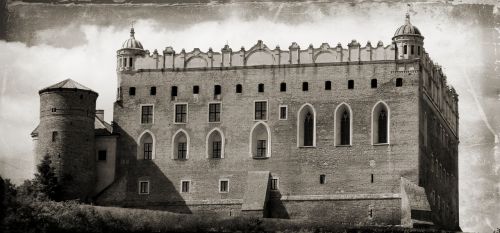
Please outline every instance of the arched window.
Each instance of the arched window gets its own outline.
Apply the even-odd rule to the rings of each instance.
[[[385,102],[381,101],[374,105],[372,112],[372,144],[380,144],[389,143],[389,110],[388,106]]]
[[[150,160],[154,159],[155,155],[155,139],[152,133],[148,130],[146,130],[139,136],[137,158],[139,159],[146,160]]]
[[[241,84],[237,84],[236,87],[236,93],[242,93],[242,85]]]
[[[335,113],[335,142],[337,146],[351,145],[352,131],[352,111],[349,105],[342,103],[336,108]]]
[[[264,92],[264,84],[260,83],[259,85],[258,83],[258,92]]]
[[[287,83],[282,82],[280,85],[280,92],[286,92],[287,89],[286,84]]]
[[[250,153],[253,158],[266,158],[270,157],[271,153],[271,147],[270,149],[271,144],[270,141],[271,139],[269,126],[264,122],[257,122],[252,128],[250,136]]]
[[[208,133],[206,142],[207,140],[206,150],[207,158],[217,159],[224,158],[224,150],[225,140],[224,136],[220,130],[221,129],[215,128]]]
[[[304,104],[298,111],[297,124],[298,129],[297,132],[297,141],[298,147],[312,147],[316,146],[316,114],[315,110],[312,105],[308,104]]]
[[[188,159],[189,157],[189,137],[187,133],[187,132],[182,129],[180,129],[174,134],[172,144],[173,151],[172,158],[181,160]]]

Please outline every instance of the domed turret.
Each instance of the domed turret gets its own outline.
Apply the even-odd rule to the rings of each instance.
[[[424,37],[421,34],[420,30],[416,26],[412,25],[410,21],[410,16],[408,12],[406,15],[405,23],[396,30],[394,35],[392,39],[394,44],[396,45],[396,59],[408,59],[419,58],[424,53],[423,48],[423,41]]]
[[[121,49],[117,50],[117,71],[133,71],[135,62],[137,56],[144,56],[146,52],[143,48],[142,44],[139,40],[135,39],[135,32],[132,26],[130,33],[130,38],[125,41],[122,45]]]

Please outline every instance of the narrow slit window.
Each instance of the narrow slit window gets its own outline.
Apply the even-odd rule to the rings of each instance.
[[[411,55],[414,55],[414,45],[411,45],[410,50]]]
[[[52,134],[52,142],[55,142],[56,141],[58,136],[58,132],[57,131],[53,131]]]
[[[195,85],[194,87],[193,85],[193,94],[199,94],[199,86]]]
[[[304,91],[308,91],[309,90],[308,86],[309,88],[308,82],[303,82],[302,85],[302,90]]]
[[[152,96],[156,95],[156,86],[155,88],[154,86],[150,88],[150,95],[154,95]]]
[[[374,174],[371,174],[371,183],[374,183]]]
[[[286,92],[287,90],[287,88],[286,83],[282,82],[280,85],[280,92]]]
[[[241,84],[237,84],[236,87],[236,93],[242,93],[242,85]]]
[[[279,179],[277,178],[272,178],[271,181],[271,185],[270,189],[273,190],[278,190],[279,188]]]
[[[280,106],[280,115],[279,113],[280,120],[286,120],[287,118],[287,106]]]
[[[403,48],[403,54],[405,54],[406,56],[407,52],[407,45],[404,45]]]
[[[174,99],[176,98],[178,94],[178,90],[177,86],[172,86],[171,89],[171,96],[172,100],[176,100]]]
[[[378,85],[377,80],[378,79],[372,79],[371,82],[371,88],[377,88],[377,83]]]
[[[421,55],[421,47],[419,46],[417,46],[417,55]]]
[[[264,91],[264,84],[260,83],[262,84],[258,84],[258,91],[259,93],[263,93]]]
[[[403,81],[402,78],[397,78],[396,81],[396,87],[401,87],[403,85]]]
[[[214,88],[214,97],[216,97],[220,95],[221,95],[221,86],[219,85],[215,85]]]
[[[129,95],[131,96],[135,96],[136,92],[136,88],[134,87],[130,87],[129,90]]]
[[[326,176],[323,174],[321,174],[320,177],[320,184],[325,184],[326,180]]]

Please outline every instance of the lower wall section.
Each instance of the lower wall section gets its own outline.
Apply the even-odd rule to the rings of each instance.
[[[306,219],[331,222],[346,225],[401,225],[401,196],[388,194],[390,195],[361,195],[349,196],[345,198],[340,195],[330,196],[294,196],[272,197],[268,200],[267,207],[265,215],[271,218],[298,219]],[[183,203],[151,203],[129,202],[123,207],[162,210],[176,213],[227,216],[241,216],[242,199],[227,199],[225,200],[217,200],[187,201]]]

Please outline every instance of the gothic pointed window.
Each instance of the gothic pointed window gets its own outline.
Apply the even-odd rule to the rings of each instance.
[[[213,159],[219,159],[224,158],[224,143],[225,141],[224,136],[220,130],[216,128],[211,131],[210,132],[207,136],[207,146],[206,144],[207,152],[207,157]]]
[[[312,147],[316,146],[316,129],[315,131],[316,123],[316,119],[315,112],[313,106],[309,104],[304,104],[300,109],[298,113],[297,125],[298,127],[298,132],[297,138],[299,147]]]
[[[387,114],[383,108],[380,112],[378,119],[378,143],[387,143]]]
[[[344,111],[341,117],[341,127],[340,132],[341,140],[340,144],[343,145],[349,145],[350,143],[350,118],[349,114],[347,110],[344,110]]]
[[[389,120],[390,118],[389,113],[389,109],[386,103],[385,103],[381,101],[374,106],[372,112],[372,136],[373,144],[384,144],[389,143]]]
[[[270,130],[268,126],[265,122],[258,122],[252,128],[250,138],[251,142],[250,147],[250,152],[252,157],[257,159],[262,158],[266,158],[270,157]]]
[[[147,131],[140,135],[138,146],[138,157],[139,159],[148,160],[154,159],[154,151],[155,149],[154,138],[150,131]]]
[[[173,159],[183,160],[188,159],[189,143],[189,139],[187,133],[183,130],[182,129],[180,130],[174,134],[173,139]]]
[[[313,146],[313,117],[311,113],[309,112],[307,112],[307,113],[304,120],[304,146]]]

